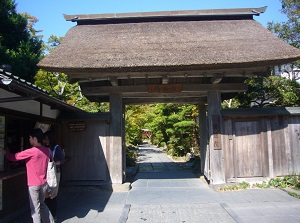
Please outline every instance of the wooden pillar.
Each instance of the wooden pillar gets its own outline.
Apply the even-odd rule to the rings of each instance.
[[[126,180],[126,148],[125,131],[125,105],[123,102],[122,107],[122,124],[123,122],[122,129],[122,155],[123,161],[122,159],[123,165],[123,182],[127,181]]]
[[[206,114],[207,108],[203,102],[200,102],[198,106],[199,113],[200,133],[200,148],[201,166],[201,174],[204,174],[207,178],[207,173],[204,172],[205,168],[205,164],[207,163],[207,159],[210,157],[207,157],[207,143],[208,135],[207,120],[207,116]]]
[[[110,155],[109,160],[110,158],[109,166],[109,171],[111,182],[114,184],[122,184],[124,178],[123,174],[126,170],[123,170],[123,148],[122,143],[123,121],[123,107],[121,94],[117,93],[114,93],[110,94],[110,107],[111,119],[109,135],[109,148],[110,152],[109,153]]]
[[[272,135],[271,124],[269,119],[266,120],[267,124],[266,126],[267,130],[267,142],[268,158],[269,173],[269,177],[273,178],[274,176],[274,171],[273,160],[272,139]]]
[[[220,113],[221,109],[221,93],[218,91],[208,91],[208,120],[209,136],[210,166],[210,182],[213,184],[218,184],[225,183],[225,177],[224,156],[224,147],[222,144],[222,128],[221,124],[222,122],[222,118]]]

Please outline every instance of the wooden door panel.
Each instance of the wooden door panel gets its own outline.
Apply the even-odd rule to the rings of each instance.
[[[235,173],[236,177],[253,177],[262,176],[262,158],[260,138],[259,129],[259,121],[247,121],[245,122],[235,122],[234,126],[235,134],[234,146],[235,158]]]

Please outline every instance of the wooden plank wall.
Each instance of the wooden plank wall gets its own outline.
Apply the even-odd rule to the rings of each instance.
[[[300,116],[296,116],[298,117],[292,117],[289,119],[288,134],[286,134],[290,137],[288,137],[289,143],[291,150],[290,152],[291,156],[291,168],[289,171],[290,174],[299,174],[300,172]]]
[[[262,153],[261,140],[261,136],[259,133],[259,122],[250,120],[248,121],[240,121],[234,122],[234,150],[236,159],[234,163],[235,165],[235,177],[253,177],[262,176]]]
[[[225,177],[227,182],[233,181],[234,179],[241,178],[248,178],[263,177],[270,178],[278,176],[283,176],[295,174],[300,175],[300,115],[285,115],[259,116],[249,115],[251,116],[229,117],[225,117],[223,121],[224,131],[222,142],[223,142],[225,161]]]
[[[109,130],[109,125],[102,121],[92,120],[80,120],[86,122],[86,130],[82,131],[69,131],[68,126],[69,120],[63,122],[62,129],[62,148],[65,149],[66,157],[66,161],[63,165],[62,177],[62,181],[95,181],[110,181],[109,176],[107,173],[108,171],[108,165],[104,155],[106,148],[103,148],[100,139],[102,137],[107,137]]]
[[[273,170],[274,176],[281,176],[288,175],[289,171],[288,159],[288,155],[287,150],[289,149],[286,145],[289,141],[289,139],[286,139],[286,134],[284,134],[285,132],[288,128],[286,120],[288,118],[281,116],[276,116],[271,119],[271,125],[272,143],[273,165]]]

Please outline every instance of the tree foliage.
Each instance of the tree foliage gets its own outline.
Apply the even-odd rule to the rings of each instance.
[[[48,91],[50,95],[63,101],[69,104],[79,108],[88,112],[105,112],[109,110],[109,106],[108,103],[104,103],[100,104],[95,102],[91,102],[83,95],[79,84],[77,83],[72,84],[68,82],[68,77],[65,73],[49,72],[40,69],[34,78],[35,80],[35,84],[40,87]],[[63,37],[58,37],[54,35],[51,35],[48,40],[44,45],[45,50],[50,52],[61,43]]]
[[[14,0],[2,0],[0,4],[0,64],[7,64],[11,66],[13,74],[18,76],[28,81],[32,82],[35,75],[38,69],[37,66],[42,54],[42,41],[40,36],[36,35],[38,31],[34,30],[33,25],[37,20],[33,17],[28,14],[17,13],[16,8],[16,4]]]
[[[40,87],[48,91],[50,95],[67,103],[74,106],[89,112],[103,112],[108,111],[108,104],[100,104],[95,102],[91,102],[82,94],[81,89],[78,83],[73,84],[69,84],[67,75],[63,73],[54,73],[45,71],[40,69],[35,77],[35,84]]]
[[[280,38],[295,47],[300,48],[300,26],[299,22],[300,12],[300,1],[298,0],[281,0],[282,6],[281,12],[287,16],[288,20],[285,22],[275,22],[273,21],[268,23],[268,29],[272,31],[274,33]]]
[[[287,16],[287,22],[275,22],[273,21],[268,23],[268,29],[271,31],[281,39],[286,42],[295,47],[300,48],[300,25],[299,21],[300,15],[300,0],[281,0],[282,6],[281,12]],[[295,79],[300,79],[300,74],[299,70],[300,64],[300,60],[288,65],[282,65],[278,67],[280,73],[283,73],[290,78]]]
[[[183,156],[190,151],[192,147],[197,150],[199,147],[199,140],[198,109],[196,105],[178,104],[159,104],[153,105],[151,111],[146,113],[148,122],[146,122],[145,127],[151,131],[152,135],[152,143],[157,145],[167,147],[168,153],[174,156]]]
[[[128,105],[127,107],[126,105],[125,120],[125,132],[126,132],[125,136],[127,144],[136,145],[142,143],[142,129],[145,128],[145,123],[147,122],[147,118],[146,113],[148,113],[151,109],[151,105]]]
[[[49,53],[50,53],[60,44],[63,39],[63,37],[59,37],[55,35],[51,35],[48,39],[47,43],[44,46],[45,50],[44,48],[46,54]]]
[[[238,102],[240,107],[269,107],[280,106],[284,107],[289,106],[300,106],[300,85],[295,79],[291,80],[280,76],[271,76],[269,77],[262,77],[250,78],[246,80],[248,86],[248,90],[244,93],[239,93],[235,98]]]
[[[126,135],[126,140],[127,144],[137,144],[141,143],[142,137],[142,129],[148,129],[151,133],[151,143],[152,143],[161,147],[165,147],[170,155],[177,156],[185,156],[188,151],[189,153],[192,148],[199,151],[199,140],[198,109],[196,105],[174,104],[168,103],[170,104],[161,104],[139,105],[131,105],[126,107],[126,125],[125,129]]]
[[[273,75],[278,75],[275,76],[251,78],[245,81],[248,85],[248,91],[244,93],[240,93],[230,102],[223,103],[224,107],[230,106],[235,107],[259,107],[282,106],[300,106],[300,98],[299,83],[300,75],[299,69],[300,65],[299,61],[294,62],[296,63],[275,66],[273,70]],[[282,6],[281,12],[287,16],[287,21],[283,22],[275,22],[273,21],[268,23],[268,29],[284,41],[295,47],[300,48],[300,26],[299,22],[300,10],[300,0],[281,0]]]

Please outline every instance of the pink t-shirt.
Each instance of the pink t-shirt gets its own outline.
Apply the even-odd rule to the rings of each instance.
[[[27,182],[28,186],[37,186],[42,185],[47,182],[46,181],[46,177],[48,161],[50,156],[50,152],[49,149],[43,146],[39,146],[37,147],[33,147],[31,148],[18,153],[14,154],[7,152],[5,153],[5,157],[9,160],[14,162],[22,160],[25,160],[26,164],[27,174]]]

